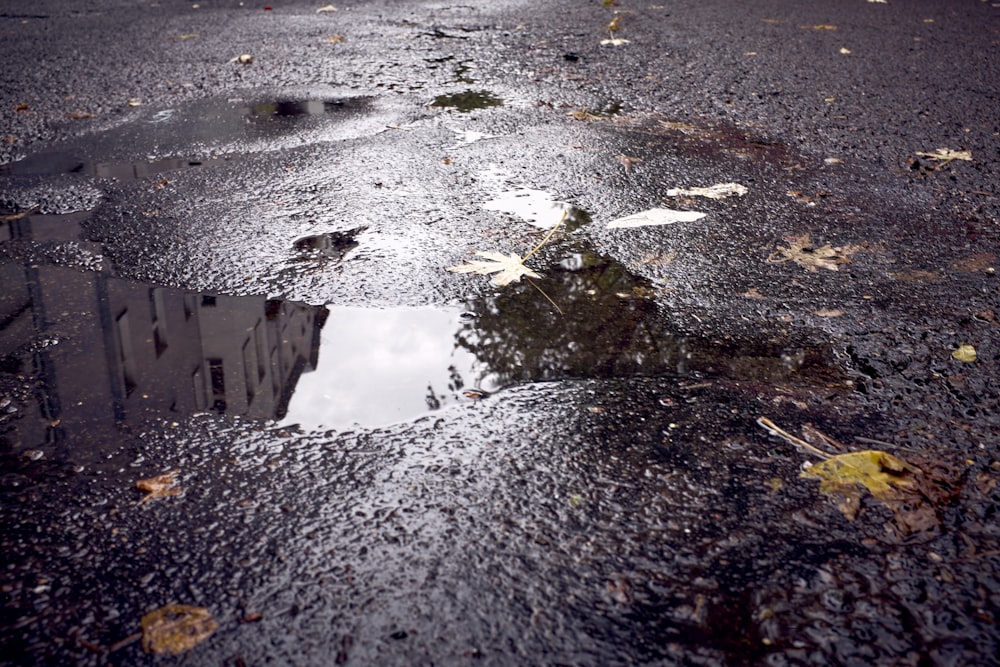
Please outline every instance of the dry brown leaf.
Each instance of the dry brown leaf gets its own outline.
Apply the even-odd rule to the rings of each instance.
[[[219,628],[208,609],[178,604],[168,604],[143,616],[140,622],[142,630],[142,646],[145,651],[156,654],[178,655],[187,651],[204,641]]]
[[[159,498],[180,495],[181,489],[177,485],[177,475],[180,471],[177,468],[161,475],[146,479],[136,481],[136,488],[147,493],[140,501],[139,504],[143,504],[148,501]]]
[[[917,152],[916,155],[928,158],[939,162],[939,166],[943,166],[955,160],[972,161],[971,151],[958,151],[947,148],[939,148],[932,152]]]
[[[943,276],[939,273],[935,271],[929,271],[916,269],[898,272],[889,273],[894,280],[906,282],[924,282],[931,283],[940,281]]]
[[[951,268],[955,270],[973,273],[977,273],[988,270],[993,267],[997,260],[997,254],[985,252],[975,254],[961,260],[956,261],[951,264]]]
[[[788,247],[779,247],[766,259],[770,263],[781,263],[792,261],[812,272],[817,272],[819,268],[835,271],[839,271],[839,265],[850,263],[850,256],[864,248],[862,246],[854,245],[833,247],[829,244],[818,247],[814,247],[809,235],[787,237]]]

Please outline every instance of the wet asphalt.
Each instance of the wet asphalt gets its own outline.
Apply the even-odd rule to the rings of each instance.
[[[0,520],[0,664],[393,665],[1000,665],[1000,531],[998,527],[1000,308],[1000,4],[988,0],[811,2],[418,2],[10,2],[0,8]],[[905,460],[916,490],[882,500],[861,493],[852,519],[802,471],[816,456],[760,427],[760,417],[832,454],[877,449]],[[142,617],[173,602],[207,609],[218,628],[178,658],[162,658],[143,636]],[[448,272],[481,251],[527,254],[564,215],[566,224],[526,263],[543,277],[496,288],[486,276]],[[609,228],[608,223],[655,207],[702,212],[705,217],[657,227]],[[145,500],[136,482],[176,470],[167,496]],[[738,182],[747,192],[719,199],[670,191]]]

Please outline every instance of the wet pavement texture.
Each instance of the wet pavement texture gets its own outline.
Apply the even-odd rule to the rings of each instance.
[[[0,15],[0,391],[1,665],[163,663],[143,633],[143,616],[170,603],[206,608],[219,627],[180,658],[189,664],[1000,665],[999,431],[1000,264],[1000,5],[983,0],[830,2],[460,2],[243,3],[15,2]],[[760,427],[761,417],[831,454],[876,449],[910,465],[891,474],[919,485],[901,500],[863,494],[853,512],[801,472],[818,457]],[[556,234],[526,263],[543,277],[495,288],[485,276],[448,272],[480,251],[526,254],[557,225]],[[704,218],[655,227],[608,228],[609,222],[656,207],[705,212]],[[176,487],[146,501],[135,483],[174,470]],[[673,190],[738,182],[747,194],[714,199]]]

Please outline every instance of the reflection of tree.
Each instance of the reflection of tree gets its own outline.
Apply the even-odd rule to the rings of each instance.
[[[558,313],[546,299],[530,285],[518,286],[475,304],[476,318],[464,326],[456,335],[458,345],[470,351],[496,375],[500,385],[565,377],[606,377],[675,370],[680,351],[678,341],[658,326],[655,303],[638,295],[650,287],[649,283],[632,275],[622,266],[608,259],[589,254],[576,254],[547,271],[546,278],[537,284],[564,313]]]

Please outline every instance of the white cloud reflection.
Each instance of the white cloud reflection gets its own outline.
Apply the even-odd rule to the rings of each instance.
[[[448,387],[453,381],[452,367],[468,389],[476,387],[484,370],[478,366],[475,357],[463,348],[456,349],[455,334],[461,327],[459,309],[401,308],[382,310],[363,308],[333,307],[322,331],[317,370],[302,375],[292,397],[284,424],[299,424],[307,428],[334,428],[358,425],[369,427],[385,425],[411,419],[432,410],[428,398],[431,389],[442,406],[462,399],[461,387]]]

